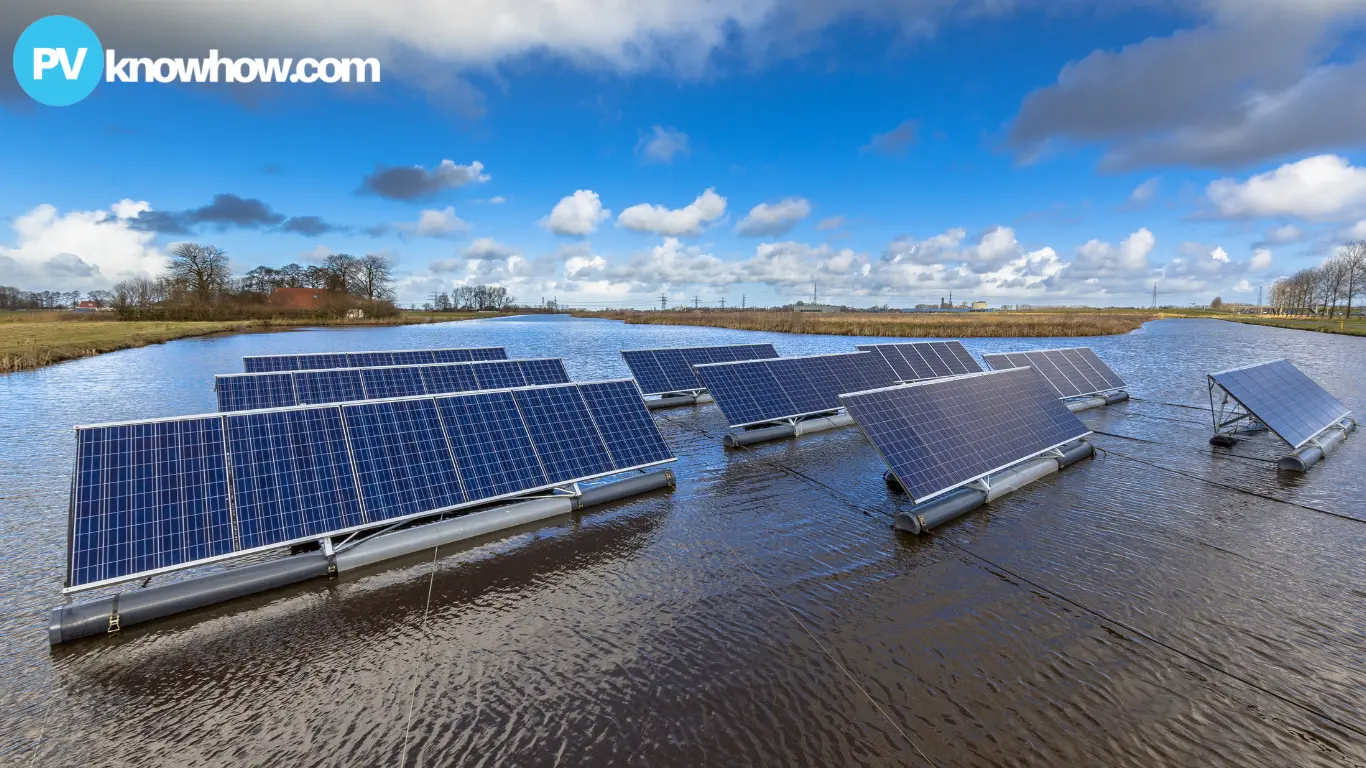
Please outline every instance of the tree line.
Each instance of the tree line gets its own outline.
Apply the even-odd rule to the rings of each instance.
[[[1301,270],[1288,277],[1279,279],[1272,284],[1270,292],[1270,304],[1278,314],[1301,315],[1323,315],[1333,319],[1341,309],[1344,317],[1350,317],[1354,309],[1354,300],[1366,296],[1366,241],[1356,241],[1343,247],[1332,257],[1319,266]],[[1356,309],[1359,313],[1360,302],[1355,302]]]
[[[227,301],[260,303],[277,288],[309,288],[326,290],[339,297],[350,297],[370,302],[393,302],[393,261],[385,256],[372,253],[359,258],[345,253],[328,255],[321,264],[305,267],[292,263],[279,268],[259,266],[239,277],[233,276],[229,259],[223,250],[214,246],[182,242],[171,251],[167,273],[154,278],[140,277],[120,282],[113,287],[111,300],[114,307],[144,307],[168,304],[189,304],[206,305]]]
[[[508,309],[514,306],[515,299],[504,286],[490,285],[459,286],[449,292],[438,292],[433,294],[432,301],[424,305],[424,309],[439,311],[498,311]]]

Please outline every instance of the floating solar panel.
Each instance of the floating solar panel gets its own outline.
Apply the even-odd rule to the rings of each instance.
[[[941,341],[858,345],[856,349],[880,355],[896,372],[900,381],[908,382],[983,371],[981,367],[959,341]]]
[[[693,371],[693,365],[777,358],[777,354],[771,344],[740,345],[622,351],[622,355],[642,391],[647,395],[675,393],[700,392],[706,388]]]
[[[1212,408],[1214,404],[1214,384],[1220,388],[1239,405],[1279,437],[1296,449],[1302,447],[1325,429],[1349,415],[1350,411],[1325,390],[1287,360],[1279,360],[1210,374]],[[1216,430],[1221,426],[1216,415]]]
[[[248,373],[407,365],[466,362],[508,359],[504,347],[486,347],[457,349],[374,351],[253,356],[244,357],[244,371]]]
[[[994,369],[1005,369],[1017,367],[1030,367],[1035,369],[1056,392],[1059,398],[1068,398],[1095,394],[1121,389],[1127,386],[1123,380],[1101,360],[1089,347],[989,354],[983,356],[988,366]]]
[[[918,503],[930,499],[1090,434],[1073,413],[1056,397],[1046,381],[1030,368],[1017,368],[929,380],[869,391],[841,395],[841,400],[909,495]]]
[[[881,356],[866,352],[857,352],[701,365],[696,366],[697,375],[725,414],[732,428],[793,419],[840,410],[840,393],[890,386],[898,381],[897,374]]]
[[[633,381],[619,380],[230,413],[77,428],[77,460],[71,500],[67,592],[121,582],[162,572],[480,504],[673,461]]]
[[[223,412],[366,400],[564,383],[571,381],[561,359],[535,359],[420,365],[221,375],[215,376],[215,387],[219,408]]]

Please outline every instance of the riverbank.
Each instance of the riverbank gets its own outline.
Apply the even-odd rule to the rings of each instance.
[[[1075,310],[972,313],[804,313],[777,311],[603,311],[575,312],[574,316],[619,320],[632,324],[689,325],[772,332],[855,336],[968,338],[973,337],[1074,337],[1126,334],[1148,321],[1164,316],[1162,312],[1135,310]]]
[[[1227,316],[1211,315],[1216,318],[1248,324],[1343,335],[1366,336],[1366,318],[1357,317],[1344,321],[1338,319],[1270,316]]]
[[[34,369],[64,361],[179,339],[216,334],[327,326],[378,326],[435,323],[494,316],[494,313],[404,313],[391,318],[359,320],[311,320],[307,322],[260,319],[233,321],[124,321],[96,316],[54,312],[50,313],[5,313],[0,316],[0,374]]]

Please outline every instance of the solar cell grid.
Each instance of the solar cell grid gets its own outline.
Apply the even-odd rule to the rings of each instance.
[[[578,388],[612,457],[614,468],[619,469],[656,463],[670,459],[671,455],[643,402],[637,386],[632,381],[615,381],[602,383],[585,383]]]
[[[362,526],[461,507],[523,491],[587,479],[672,459],[632,380],[577,385],[567,384],[497,392],[352,403],[330,407],[306,407],[78,428],[77,470],[73,481],[68,589],[81,589],[214,558],[316,538]],[[310,376],[360,374],[355,370],[313,372]]]
[[[366,399],[378,399],[398,397],[406,397],[426,394],[425,386],[420,367],[381,367],[361,369],[361,378]]]
[[[437,399],[437,404],[466,490],[471,498],[491,498],[549,484],[511,393],[493,392],[485,394]]]
[[[882,357],[896,372],[899,380],[906,382],[981,371],[980,367],[959,341],[943,341],[872,344],[856,346],[858,350],[871,352]]]
[[[369,521],[373,522],[447,508],[465,501],[455,464],[433,401],[425,398],[344,405],[342,409],[358,477],[361,499]]]
[[[92,583],[172,567],[187,561],[232,553],[234,545],[228,497],[228,482],[221,421],[216,417],[78,429],[78,466],[74,484],[71,515],[72,538],[68,578],[70,584]]]
[[[1019,368],[931,380],[867,392],[846,394],[841,399],[912,498],[920,502],[1000,470],[1045,451],[1090,434],[1080,421],[1053,395],[1046,382],[1031,369]]]
[[[472,367],[468,365],[458,364],[439,364],[422,367],[421,372],[425,389],[428,394],[441,394],[476,390],[480,388]]]
[[[611,458],[576,388],[570,387],[513,390],[514,398],[550,483],[565,482],[573,478],[595,476],[612,470]]]
[[[987,354],[983,356],[989,366],[994,369],[1017,367],[1030,367],[1035,369],[1055,391],[1058,397],[1065,398],[1096,394],[1125,387],[1124,381],[1089,348],[1075,348]]]
[[[293,377],[298,404],[319,404],[360,400],[366,399],[362,384],[360,371],[355,369],[320,371],[303,371],[295,373]]]
[[[298,370],[298,356],[290,355],[275,356],[244,357],[244,371],[250,373],[287,371]]]
[[[353,367],[348,363],[348,356],[343,353],[300,354],[297,358],[297,370],[320,370]]]
[[[406,350],[391,352],[392,364],[397,366],[410,365],[429,365],[437,362],[434,350]]]
[[[327,407],[229,416],[226,421],[233,482],[233,495],[241,549],[249,549],[314,536],[364,523],[339,408]]]
[[[538,359],[517,361],[527,385],[545,385],[569,383],[570,379],[562,359],[555,358],[553,359]]]
[[[677,392],[695,392],[705,388],[693,369],[693,365],[740,361],[754,359],[769,359],[778,357],[771,344],[755,344],[623,351],[622,356],[644,394],[653,395]]]
[[[292,406],[297,402],[293,381],[293,373],[283,372],[245,376],[215,377],[215,389],[219,411],[232,411]]]
[[[495,389],[527,386],[527,382],[518,363],[514,361],[475,362],[471,366],[481,389]]]
[[[1325,428],[1349,415],[1350,411],[1330,394],[1287,360],[1277,360],[1267,363],[1211,374],[1211,378],[1278,436],[1295,448],[1303,446]]]
[[[839,410],[839,393],[887,386],[898,381],[895,372],[880,356],[865,352],[744,361],[728,364],[700,365],[695,369],[734,428]]]
[[[367,367],[390,366],[395,365],[393,352],[362,352],[346,354],[347,367]]]

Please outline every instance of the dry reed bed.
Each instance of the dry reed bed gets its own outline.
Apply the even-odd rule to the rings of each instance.
[[[703,311],[681,312],[604,311],[574,313],[578,316],[620,320],[633,324],[688,325],[772,332],[881,337],[929,337],[952,338],[979,337],[1074,337],[1124,334],[1158,317],[1161,313],[1140,311],[1004,312],[960,314],[840,313],[804,313],[773,311]]]

